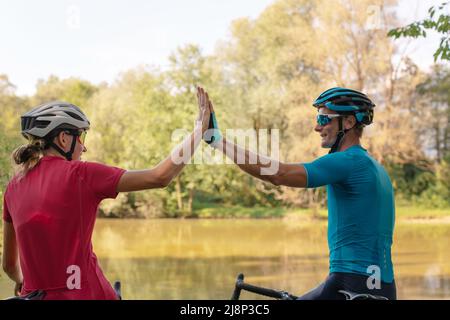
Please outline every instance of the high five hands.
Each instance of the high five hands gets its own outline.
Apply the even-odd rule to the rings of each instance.
[[[208,130],[210,119],[211,110],[210,109],[210,103],[209,99],[208,94],[202,87],[197,87],[197,92],[198,106],[199,112],[198,117],[196,121],[202,123],[202,135]]]
[[[201,87],[197,87],[197,94],[199,109],[199,117],[196,121],[202,121],[202,130],[203,140],[207,143],[214,147],[222,138],[214,112],[214,108],[212,103],[207,92]],[[206,116],[205,112],[209,112]]]

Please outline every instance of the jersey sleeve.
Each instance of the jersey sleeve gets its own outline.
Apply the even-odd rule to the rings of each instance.
[[[326,185],[338,183],[348,178],[352,170],[353,162],[351,155],[344,152],[338,152],[336,153],[328,154],[309,163],[302,163],[307,173],[307,188],[314,188]]]
[[[7,222],[12,223],[12,219],[10,214],[6,200],[6,191],[3,198],[3,220]]]
[[[81,162],[78,169],[78,173],[85,184],[89,187],[97,198],[101,200],[109,198],[116,198],[118,194],[117,190],[117,186],[120,179],[123,174],[126,170],[119,168],[98,163],[94,162]]]

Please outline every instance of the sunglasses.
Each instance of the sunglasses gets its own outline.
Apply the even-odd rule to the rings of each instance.
[[[81,144],[84,145],[85,143],[86,136],[87,134],[87,130],[83,130],[83,132],[82,130],[79,136],[78,134],[78,139]]]
[[[343,115],[335,114],[318,114],[317,117],[317,124],[321,126],[324,126],[328,124],[332,121],[333,118],[337,118],[342,116]]]
[[[86,136],[87,134],[87,130],[80,130],[82,131],[74,130],[67,130],[66,133],[73,136],[76,136],[80,144],[84,145],[85,143]]]

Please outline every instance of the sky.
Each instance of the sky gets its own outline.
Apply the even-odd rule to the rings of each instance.
[[[178,47],[190,43],[198,44],[202,49],[204,54],[212,54],[218,41],[228,39],[231,21],[243,17],[255,18],[275,0],[89,0],[41,0],[37,1],[21,0],[0,0],[0,74],[6,74],[17,88],[16,94],[34,94],[36,81],[52,74],[63,78],[75,76],[97,84],[103,81],[112,82],[119,73],[143,64],[164,68],[168,65],[168,57]],[[413,41],[407,51],[424,70],[433,63],[433,55],[440,38],[433,34],[430,38]],[[429,6],[441,3],[443,0],[400,0],[397,13],[400,19],[406,23],[425,17]]]

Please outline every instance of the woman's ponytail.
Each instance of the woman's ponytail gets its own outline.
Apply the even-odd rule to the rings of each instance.
[[[14,162],[18,167],[17,173],[21,176],[25,176],[27,172],[36,166],[41,158],[43,157],[43,153],[47,145],[46,140],[39,138],[31,137],[30,142],[15,149],[12,154],[12,158]]]

